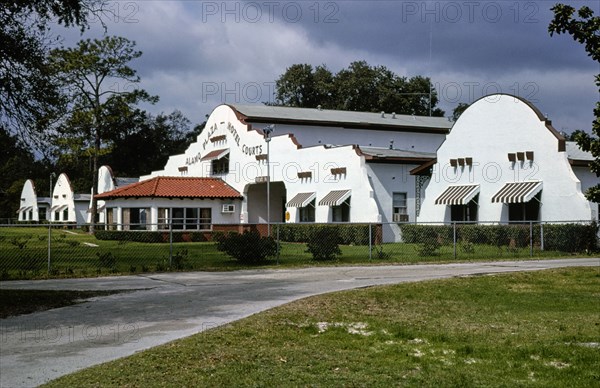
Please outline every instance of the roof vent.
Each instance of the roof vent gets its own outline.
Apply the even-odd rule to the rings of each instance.
[[[392,112],[392,118],[395,119],[396,117],[396,113],[394,112]]]
[[[381,111],[381,118],[385,118],[385,112],[383,111]]]

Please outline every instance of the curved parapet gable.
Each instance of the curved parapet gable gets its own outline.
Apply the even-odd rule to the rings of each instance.
[[[18,216],[18,221],[39,221],[38,215],[37,196],[33,180],[29,179],[24,183],[20,198],[19,210],[17,210]]]
[[[471,106],[477,103],[481,100],[485,100],[487,99],[493,101],[497,98],[512,98],[516,100],[515,103],[520,102],[528,106],[534,114],[538,117],[539,121],[543,123],[546,128],[556,139],[558,143],[558,152],[564,152],[566,149],[566,140],[563,135],[552,126],[552,121],[547,118],[533,103],[521,97],[509,94],[495,94],[482,97],[475,101],[469,106]]]
[[[50,219],[55,222],[75,222],[75,215],[74,192],[69,178],[66,173],[61,173],[57,179],[53,190],[51,199],[52,203]]]
[[[454,198],[451,204],[438,199],[449,190],[476,184],[479,188],[478,196],[468,210],[469,214],[477,212],[477,220],[483,222],[498,222],[515,221],[517,205],[508,205],[522,200],[491,201],[507,184],[542,182],[540,193],[535,198],[539,210],[537,221],[571,221],[590,220],[592,216],[591,206],[581,192],[581,184],[571,168],[565,148],[565,140],[533,104],[521,98],[505,94],[495,94],[477,100],[466,109],[456,122],[446,140],[437,151],[437,162],[432,168],[432,177],[427,189],[419,220],[425,222],[440,222],[453,220],[452,211],[460,210],[451,206],[462,205],[463,198]]]

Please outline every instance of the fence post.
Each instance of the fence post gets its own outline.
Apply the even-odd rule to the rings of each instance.
[[[369,235],[369,260],[372,260],[372,224],[369,223],[368,225]]]
[[[544,230],[543,223],[540,223],[540,247],[541,251],[544,251]]]
[[[456,261],[457,257],[457,247],[456,228],[456,222],[454,222],[453,225],[453,250],[454,258]]]
[[[173,234],[172,223],[170,223],[169,226],[169,268],[172,268],[173,247]]]
[[[530,243],[530,257],[533,257],[533,221],[530,221],[530,229],[529,233]]]
[[[50,275],[51,267],[51,221],[48,225],[48,247],[47,266],[48,276]]]
[[[280,251],[280,225],[278,222],[276,225],[276,245],[277,243],[276,250],[276,264],[279,265]]]

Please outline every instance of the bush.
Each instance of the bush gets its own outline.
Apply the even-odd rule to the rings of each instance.
[[[598,243],[598,231],[599,225],[594,222],[590,224],[547,224],[543,225],[544,241],[544,249],[549,250],[556,250],[566,252],[597,252],[599,248]]]
[[[98,257],[98,267],[101,268],[113,268],[116,264],[116,258],[113,254],[112,252],[107,252],[101,253],[97,252],[96,254]]]
[[[126,241],[132,242],[155,243],[162,243],[169,242],[170,238],[168,231],[126,231],[104,230],[96,230],[95,237],[99,240]],[[172,235],[173,242],[201,242],[208,241],[206,237],[206,232],[198,231],[174,231]]]
[[[598,223],[582,224],[533,224],[533,243],[537,246],[541,245],[541,235],[543,230],[544,249],[565,252],[593,252],[598,251]],[[500,248],[508,246],[510,251],[516,251],[520,248],[530,246],[530,224],[494,225],[469,225],[457,224],[456,229],[457,242],[462,242],[465,253],[472,253],[474,249],[473,244],[483,244],[495,246]],[[425,225],[403,224],[401,228],[404,243],[411,243],[422,244],[420,252],[425,254],[435,252],[434,235],[438,243],[445,241],[453,242],[453,227],[446,225]]]
[[[341,251],[337,242],[340,240],[339,233],[339,229],[335,226],[320,226],[313,229],[307,244],[307,251],[312,254],[314,260],[330,260],[341,254]]]
[[[334,225],[326,225],[327,227],[336,229],[338,233],[336,243],[343,245],[369,245],[369,224],[336,224]],[[287,224],[283,225],[279,225],[279,236],[281,241],[290,242],[296,242],[307,243],[313,234],[325,225],[311,224]],[[375,240],[376,231],[376,227],[372,225],[372,239]]]
[[[261,237],[259,233],[255,231],[246,231],[242,234],[234,232],[230,232],[226,235],[222,233],[215,233],[212,240],[216,241],[217,249],[245,264],[256,264],[264,261],[268,258],[275,256],[277,253],[277,242],[271,237]]]

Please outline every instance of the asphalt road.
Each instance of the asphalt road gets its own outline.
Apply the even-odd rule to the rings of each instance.
[[[462,276],[536,270],[572,266],[594,266],[600,268],[600,258],[497,262],[432,265],[348,267],[336,267],[275,270],[254,270],[230,272],[215,272],[171,273],[103,278],[0,282],[0,288],[13,289],[72,290],[131,290],[123,293],[95,298],[77,305],[0,320],[0,387],[27,387],[34,386],[87,367],[130,355],[136,352],[237,320],[282,304],[308,296],[342,290],[378,285]]]

